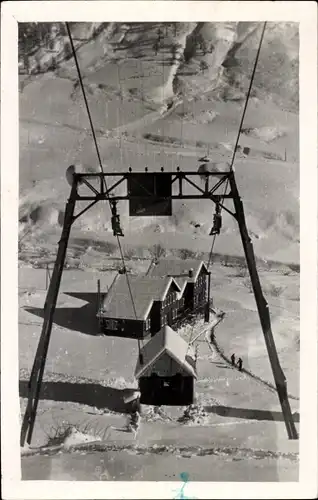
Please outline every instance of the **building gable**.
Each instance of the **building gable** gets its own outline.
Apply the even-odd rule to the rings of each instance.
[[[184,371],[189,375],[196,377],[196,372],[194,364],[190,360],[194,355],[191,348],[189,348],[188,344],[184,339],[168,326],[164,326],[161,330],[144,345],[142,349],[143,359],[144,361],[142,365],[138,359],[135,374],[136,378],[138,378],[146,373],[151,373],[152,369],[156,369],[156,365],[164,354],[169,367],[171,363],[171,358],[179,367],[179,372]]]
[[[147,276],[151,276],[155,277],[162,276],[170,276],[175,278],[177,282],[180,280],[186,280],[189,282],[195,282],[198,278],[199,274],[203,273],[208,275],[208,270],[203,261],[201,261],[194,259],[161,259],[156,263],[152,262],[147,272]]]
[[[150,377],[153,373],[161,377],[171,377],[179,373],[184,376],[189,376],[188,371],[182,366],[171,356],[169,352],[165,351],[150,365],[149,365],[142,375],[144,377]]]
[[[181,291],[179,286],[176,284],[175,280],[172,279],[171,283],[170,284],[167,288],[165,294],[162,298],[162,301],[160,302],[165,302],[167,299],[168,301],[171,296],[173,297],[173,300],[177,300],[178,296],[178,295]]]

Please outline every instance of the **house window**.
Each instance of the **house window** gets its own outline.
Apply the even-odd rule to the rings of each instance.
[[[112,330],[117,330],[118,328],[118,321],[111,319],[109,319],[105,321],[105,325],[107,329]]]

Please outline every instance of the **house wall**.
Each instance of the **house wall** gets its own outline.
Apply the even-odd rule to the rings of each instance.
[[[194,306],[194,283],[190,283],[188,282],[185,288],[183,296],[184,298],[184,309],[186,310],[190,309],[192,310]]]
[[[200,307],[206,303],[207,299],[207,288],[208,276],[204,270],[202,269],[195,284],[194,283],[193,298],[193,305],[194,309]]]
[[[185,309],[185,298],[184,294],[185,290],[184,290],[182,295],[178,302],[177,306],[178,310],[178,314],[182,313]]]
[[[193,377],[187,376],[181,376],[177,379],[174,377],[141,377],[139,380],[139,389],[141,394],[140,401],[143,404],[158,405],[185,406],[193,403],[194,399],[194,381]]]
[[[179,312],[194,310],[202,306],[206,303],[208,296],[207,290],[208,276],[204,270],[202,269],[195,283],[188,282],[183,293],[184,304],[179,307]]]
[[[151,323],[150,328],[151,334],[155,334],[156,333],[160,330],[161,326],[161,302],[157,301],[153,303],[153,304],[150,315],[150,319]]]
[[[150,334],[150,322],[148,323],[142,320],[134,320],[110,318],[102,318],[100,321],[100,331],[106,335],[113,336],[118,336],[130,338],[144,338]]]
[[[189,310],[194,310],[202,306],[206,303],[208,295],[207,290],[208,274],[202,269],[195,283],[187,283],[184,293],[184,309],[186,310],[191,309]]]
[[[160,317],[161,315],[161,327],[167,325],[172,326],[176,322],[178,310],[178,304],[179,302],[177,298],[177,294],[174,289],[170,289],[169,293],[167,295],[165,300],[161,304]]]
[[[173,326],[177,319],[179,301],[177,299],[177,295],[173,287],[171,287],[164,301],[155,301],[152,307],[150,315],[151,324],[150,328],[152,336],[159,331],[162,327],[166,325]]]

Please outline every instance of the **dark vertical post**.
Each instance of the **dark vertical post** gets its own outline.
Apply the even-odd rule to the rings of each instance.
[[[210,318],[210,293],[211,277],[211,273],[209,270],[208,277],[208,292],[205,314],[205,322],[209,322]]]
[[[183,194],[182,178],[182,175],[180,174],[178,174],[179,186],[179,195],[182,196]]]
[[[207,174],[205,177],[205,193],[208,194],[209,190],[209,177]]]
[[[32,437],[39,397],[47,355],[50,339],[54,314],[64,265],[69,237],[73,219],[76,201],[77,187],[77,181],[74,176],[70,197],[66,205],[64,221],[62,233],[59,243],[58,251],[44,306],[44,319],[40,338],[28,386],[29,391],[27,407],[25,413],[21,429],[20,444],[24,447],[25,438],[30,445]]]
[[[101,292],[100,283],[100,279],[98,279],[97,282],[97,312],[101,311],[100,310],[101,302]]]
[[[47,291],[48,287],[48,263],[46,266],[46,281],[45,279],[46,283],[46,288],[45,288]]]
[[[292,414],[288,398],[286,378],[280,365],[271,327],[271,323],[268,305],[263,295],[258,274],[253,247],[252,243],[247,230],[243,205],[237,187],[233,171],[229,178],[233,197],[234,205],[245,255],[255,298],[266,345],[271,366],[282,410],[289,439],[298,439],[298,435]]]
[[[101,309],[101,294],[100,279],[98,279],[97,282],[97,306],[98,324],[98,332],[99,334],[102,333],[102,323],[100,315]]]

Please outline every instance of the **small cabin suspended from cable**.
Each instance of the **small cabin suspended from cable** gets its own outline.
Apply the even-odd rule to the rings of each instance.
[[[192,404],[194,400],[194,383],[197,376],[195,356],[194,349],[179,335],[174,330],[168,326],[164,326],[160,331],[145,344],[141,350],[142,358],[142,365],[138,359],[135,372],[135,376],[139,383],[140,397],[140,403],[158,406],[161,405],[182,406]]]

